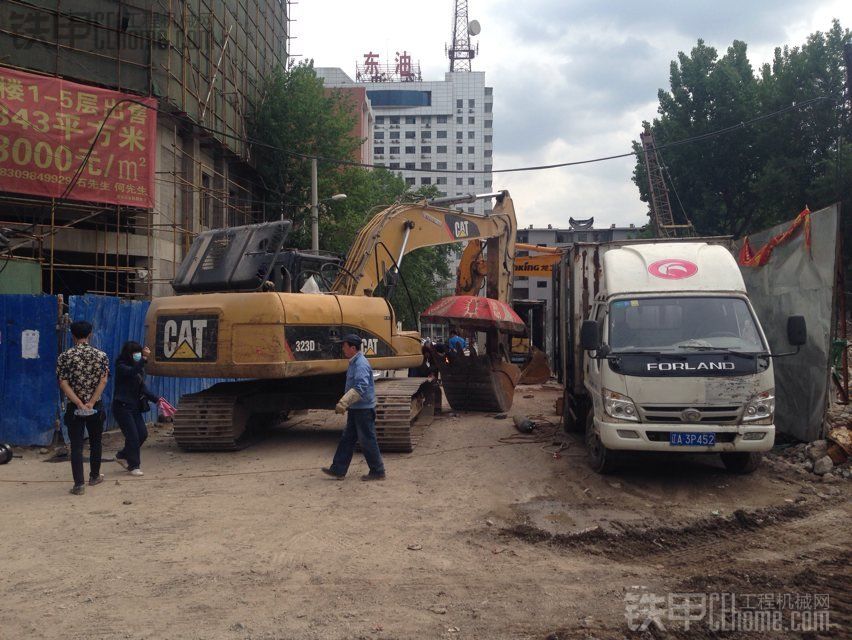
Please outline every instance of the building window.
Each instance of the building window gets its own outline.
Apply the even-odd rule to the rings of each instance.
[[[485,87],[484,90],[484,92],[486,96],[490,96],[493,95],[493,88],[491,87]]]
[[[405,169],[409,170],[413,170],[417,167],[416,166],[414,162],[406,162],[405,165]]]
[[[424,154],[431,153],[431,146],[421,146],[420,151]]]
[[[468,124],[472,125],[475,124],[475,117],[471,116],[468,119]]]
[[[493,138],[493,136],[491,135],[485,135],[484,138],[485,143],[491,143]]]
[[[475,170],[475,163],[471,162],[472,163],[468,163],[468,170],[472,170],[471,171]]]
[[[463,121],[465,119],[461,116],[457,116],[456,119],[456,124],[463,124]]]
[[[485,128],[488,129],[492,128],[493,126],[493,121],[491,120],[486,120],[484,124]]]
[[[391,162],[389,166],[390,169],[398,169],[400,168],[400,164],[397,162]]]
[[[473,155],[475,152],[475,147],[471,146],[469,146],[468,149],[468,154],[469,154]]]
[[[376,162],[375,161],[374,166],[380,168],[384,168],[385,166],[386,165],[382,162]]]
[[[469,177],[468,180],[468,185],[474,185],[475,183],[475,178],[473,177]]]
[[[384,139],[384,132],[375,132],[374,134],[374,138],[377,139]]]
[[[484,152],[485,157],[489,158],[492,157],[492,153],[493,153],[491,149],[486,149]]]
[[[424,170],[431,171],[431,162],[425,162],[421,163],[421,169]]]
[[[406,185],[412,186],[416,185],[415,184],[416,179],[413,177],[406,177],[405,180]]]
[[[385,118],[384,116],[377,116],[375,119],[375,124],[382,125],[384,124]]]
[[[392,146],[390,147],[389,148],[389,153],[392,154],[399,154],[400,150],[400,146]]]
[[[437,170],[447,170],[447,162],[438,162],[437,165]]]
[[[444,139],[447,138],[447,131],[445,130],[438,130],[437,133],[436,137],[440,139]]]
[[[431,139],[431,131],[422,131],[421,133],[421,137],[424,139]]]
[[[405,149],[405,153],[409,154],[413,154],[416,153],[416,147],[414,146],[406,146]]]
[[[421,122],[424,124],[430,124],[431,122],[431,116],[429,115],[423,115],[425,116],[421,116]]]
[[[405,124],[412,124],[410,125],[416,124],[416,118],[413,116],[405,116]]]
[[[445,177],[437,177],[436,182],[437,185],[446,185],[447,183],[447,178]]]
[[[463,163],[459,163],[456,163],[456,170],[458,171],[462,171],[463,169]]]
[[[464,104],[463,99],[457,99],[456,102],[456,108],[459,109],[463,108]]]
[[[467,211],[472,214],[473,213],[475,212],[474,207],[468,207]]]
[[[493,181],[491,180],[486,180],[485,183],[485,187],[487,188],[491,188],[493,184]]]
[[[492,113],[492,102],[491,104],[490,102],[485,104],[485,112],[488,113]]]
[[[547,284],[548,284],[546,280],[538,280],[536,284],[537,288],[547,288]]]
[[[463,154],[464,152],[463,147],[459,146],[457,146],[456,149],[456,154]]]
[[[468,131],[468,139],[475,139],[475,131],[471,131]]]
[[[474,108],[475,106],[475,99],[470,99],[469,98],[468,103],[469,108]]]
[[[431,185],[432,181],[431,182],[431,177],[422,177],[421,180],[421,185]]]
[[[446,124],[448,121],[448,116],[444,115],[438,115],[437,118],[437,123],[442,124]]]
[[[400,117],[398,116],[390,116],[389,118],[390,124],[399,124],[400,122]]]
[[[463,178],[457,177],[456,180],[456,186],[462,186],[463,184]]]
[[[374,147],[374,154],[380,154],[378,155],[384,154],[384,147]]]
[[[461,131],[457,131],[456,134],[456,139],[458,140],[462,140],[463,138],[463,132]]]
[[[443,154],[447,153],[447,146],[443,145],[444,146],[437,146],[437,153],[440,154],[444,153]]]
[[[405,134],[405,138],[408,139],[412,139],[416,138],[416,132],[414,131],[406,131]]]
[[[484,167],[485,172],[491,172],[492,170],[492,165],[490,164],[486,164]]]
[[[397,141],[400,137],[400,132],[398,131],[390,131],[389,134],[390,139],[397,139]]]

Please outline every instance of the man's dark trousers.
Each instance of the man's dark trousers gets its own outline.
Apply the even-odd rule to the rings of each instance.
[[[74,415],[75,408],[72,404],[67,412],[65,421],[68,431],[71,448],[71,458],[72,472],[75,486],[83,485],[85,481],[83,462],[83,452],[85,432],[89,434],[90,460],[90,478],[97,478],[100,472],[102,453],[102,440],[104,417],[102,410],[92,416],[82,417]]]
[[[383,461],[379,449],[376,437],[375,424],[376,409],[348,409],[347,414],[347,422],[335,454],[330,470],[335,474],[341,476],[346,474],[352,459],[356,442],[360,443],[362,451],[370,469],[370,473],[374,475],[383,475],[385,471]]]

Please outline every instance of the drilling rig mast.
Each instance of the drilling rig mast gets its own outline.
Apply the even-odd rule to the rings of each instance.
[[[663,172],[663,166],[657,150],[653,134],[647,127],[640,135],[649,185],[649,206],[651,213],[651,221],[656,237],[674,237],[695,236],[695,230],[684,210],[685,224],[676,224],[675,221]]]

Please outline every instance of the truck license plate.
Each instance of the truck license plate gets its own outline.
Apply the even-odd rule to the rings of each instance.
[[[715,437],[716,434],[712,432],[706,433],[678,432],[670,432],[670,446],[712,446],[716,444]]]

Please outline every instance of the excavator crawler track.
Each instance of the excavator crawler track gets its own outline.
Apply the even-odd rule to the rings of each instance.
[[[182,396],[174,420],[174,436],[179,448],[188,451],[231,451],[241,449],[249,443],[246,429],[250,413],[245,406],[239,402],[238,396],[203,392]]]
[[[422,437],[426,428],[432,421],[439,398],[440,390],[436,383],[424,378],[394,378],[377,381],[375,389],[376,395],[376,428],[378,444],[382,452],[411,452]]]

